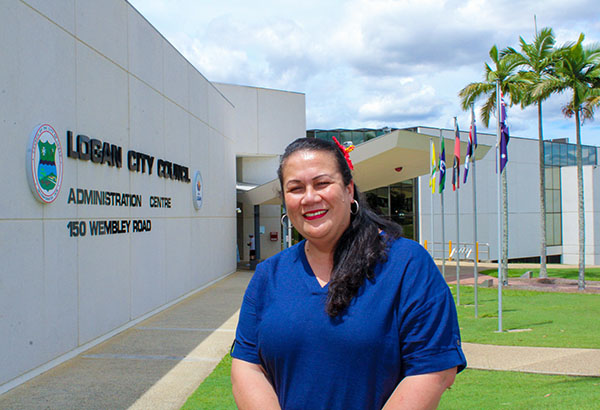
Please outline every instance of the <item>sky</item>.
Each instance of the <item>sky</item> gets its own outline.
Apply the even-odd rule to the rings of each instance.
[[[419,125],[446,128],[453,128],[453,117],[458,117],[459,128],[466,130],[469,126],[469,113],[462,111],[458,92],[469,83],[483,81],[485,62],[490,64],[489,51],[494,44],[500,49],[510,46],[518,48],[520,35],[529,43],[535,35],[535,21],[538,28],[551,27],[555,32],[558,45],[577,40],[581,32],[585,34],[584,46],[600,42],[600,0],[503,0],[346,0],[128,0],[189,62],[211,81],[300,92],[306,95],[306,129],[406,127]],[[564,117],[561,109],[569,99],[569,93],[552,97],[543,103],[544,139],[566,138],[575,143],[575,119]],[[538,138],[537,110],[534,106],[523,110],[518,106],[508,108],[508,124],[512,136]],[[582,143],[600,146],[600,108],[595,121],[586,121],[582,128]],[[496,133],[492,120],[488,131],[478,118],[478,131]],[[482,99],[475,104],[476,112],[484,104]]]

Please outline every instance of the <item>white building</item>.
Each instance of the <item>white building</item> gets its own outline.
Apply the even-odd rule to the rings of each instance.
[[[298,93],[210,83],[126,1],[62,2],[6,0],[0,9],[1,45],[0,95],[2,148],[0,152],[3,194],[0,199],[0,388],[1,393],[125,329],[236,270],[236,235],[243,239],[252,231],[252,207],[236,205],[236,174],[244,181],[257,184],[273,178],[278,157],[287,143],[305,133],[305,95]],[[264,255],[272,254],[281,249],[281,241],[270,241],[270,232],[280,232],[280,205],[261,206],[263,234],[260,239]],[[242,230],[238,233],[238,215],[246,216]]]

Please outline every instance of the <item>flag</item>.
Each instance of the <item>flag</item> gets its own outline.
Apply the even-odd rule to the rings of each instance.
[[[475,119],[473,109],[471,112],[471,121],[469,134],[467,150],[464,168],[464,178],[463,183],[465,184],[467,181],[467,177],[469,169],[470,162],[474,161],[474,152],[477,144],[476,139],[476,130]]]
[[[445,150],[444,139],[442,138],[441,146],[441,150],[439,160],[439,167],[438,165],[439,173],[439,193],[442,193],[445,187],[445,177],[446,171],[445,154]]]
[[[509,132],[508,127],[506,124],[506,104],[501,93],[501,99],[500,122],[501,133],[500,144],[500,172],[501,174],[508,161],[508,156],[507,147],[509,140]]]
[[[435,145],[432,141],[431,144],[431,157],[430,172],[430,176],[429,185],[431,189],[432,194],[435,193],[435,189],[436,187],[435,183],[437,167],[435,151]]]
[[[459,188],[460,172],[460,135],[456,118],[455,116],[454,121],[455,140],[454,149],[454,153],[453,174],[452,183],[453,187],[453,191]]]

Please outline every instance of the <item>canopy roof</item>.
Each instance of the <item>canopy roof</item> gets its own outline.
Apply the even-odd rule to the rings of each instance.
[[[434,142],[437,156],[440,151],[440,138],[408,130],[396,130],[389,133],[363,143],[358,146],[349,154],[354,166],[354,180],[362,192],[367,191],[424,175],[428,175],[430,171],[430,141]],[[255,205],[272,204],[281,204],[279,181],[276,179],[239,194],[243,199]],[[444,142],[446,153],[447,168],[451,170],[454,147],[454,138],[445,137]],[[483,158],[492,147],[488,145],[479,144],[475,156],[476,160]],[[467,148],[467,143],[464,138],[461,142],[461,161],[464,161]]]

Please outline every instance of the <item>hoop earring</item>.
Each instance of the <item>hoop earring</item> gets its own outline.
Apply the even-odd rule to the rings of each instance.
[[[360,209],[359,203],[355,200],[353,200],[350,207],[352,216],[353,215],[357,215]],[[352,205],[356,205],[356,208],[353,212]]]
[[[291,221],[290,221],[288,216],[287,213],[284,213],[282,216],[280,221],[282,226],[284,225],[284,219],[287,218],[288,218],[288,222],[290,226],[292,226]]]

